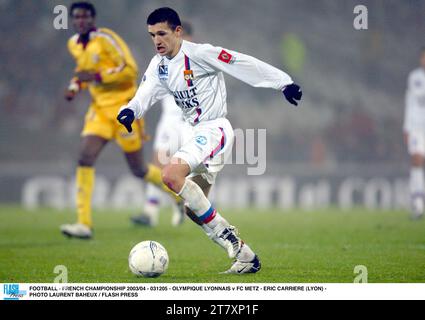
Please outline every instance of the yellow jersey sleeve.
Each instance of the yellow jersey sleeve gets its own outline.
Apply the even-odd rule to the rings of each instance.
[[[80,42],[78,34],[70,38],[68,42],[68,48],[76,63],[75,72],[84,71],[97,74],[96,81],[86,82],[79,82],[80,89],[88,88],[94,105],[101,108],[115,106],[121,106],[130,100],[134,95],[137,89],[137,76],[138,70],[137,65],[126,43],[117,34],[110,30],[105,28],[101,28],[95,30],[90,33],[89,40],[85,45]]]
[[[72,57],[77,61],[78,57],[78,50],[77,45],[78,35],[74,35],[69,39],[67,44],[68,50]],[[79,88],[79,90],[83,90],[88,88],[88,84],[79,82],[77,78],[76,77],[72,77],[70,81],[70,88],[72,84],[77,84]],[[81,67],[77,64],[74,70],[76,72],[82,71]]]
[[[119,36],[109,29],[101,28],[99,32],[102,49],[116,67],[102,70],[100,72],[101,83],[106,84],[111,84],[129,81],[131,81],[137,78],[137,65],[127,45]]]

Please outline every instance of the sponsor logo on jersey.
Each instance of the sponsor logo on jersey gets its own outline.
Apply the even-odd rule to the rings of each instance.
[[[219,55],[217,59],[223,62],[228,64],[232,64],[235,60],[235,57],[233,56],[229,53],[224,50],[222,50]]]
[[[203,146],[205,146],[207,142],[207,138],[204,136],[197,136],[195,139],[197,143]]]
[[[159,65],[158,70],[159,79],[164,80],[168,79],[168,66],[166,65]]]
[[[180,108],[184,109],[188,109],[196,107],[199,107],[200,105],[197,95],[197,87],[192,87],[192,88],[188,90],[178,91],[174,91],[173,94],[176,103]]]

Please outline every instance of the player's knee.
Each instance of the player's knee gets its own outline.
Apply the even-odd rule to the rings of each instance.
[[[85,166],[87,167],[94,166],[96,160],[96,156],[95,155],[88,152],[82,152],[80,155],[78,162],[78,165],[81,166]]]
[[[423,167],[424,165],[424,156],[420,154],[413,154],[411,157],[411,165],[415,167]]]
[[[184,177],[181,177],[178,173],[173,167],[172,165],[168,165],[163,168],[162,173],[162,177],[163,183],[169,187],[172,190],[177,193],[180,192],[181,187],[184,181]]]
[[[147,168],[146,168],[142,166],[130,166],[130,170],[133,175],[139,178],[144,178],[146,176],[147,172]]]

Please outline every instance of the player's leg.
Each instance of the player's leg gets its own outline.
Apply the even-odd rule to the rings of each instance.
[[[411,196],[412,216],[413,219],[417,219],[423,216],[425,207],[425,192],[424,173],[423,169],[424,163],[424,156],[420,154],[413,154],[411,157],[410,180],[410,192]]]
[[[201,227],[209,238],[220,245],[221,245],[218,240],[219,240],[214,234],[213,229],[211,228],[200,219],[189,207],[185,207],[185,212],[188,217],[195,223]],[[196,175],[195,177],[189,178],[198,185],[202,190],[206,198],[207,196],[207,199],[212,186],[207,180],[203,179],[201,175]],[[227,247],[224,243],[223,247],[227,249]]]
[[[192,213],[196,215],[197,219],[192,219],[202,226],[207,235],[215,242],[226,250],[230,258],[236,258],[236,261],[228,271],[228,273],[254,273],[260,270],[261,266],[258,258],[255,254],[239,237],[235,227],[231,226],[217,211],[211,204],[207,197],[208,192],[211,186],[204,178],[197,183],[187,177],[192,170],[188,163],[182,159],[177,157],[172,159],[170,164],[164,167],[163,174],[163,179],[166,184],[183,198]]]
[[[146,187],[145,201],[143,211],[140,215],[135,216],[131,217],[132,222],[136,224],[141,225],[155,226],[159,219],[159,213],[161,205],[162,192],[158,187],[150,183]],[[173,226],[181,225],[184,221],[185,216],[184,209],[182,209],[182,204],[171,201],[172,213],[172,218],[171,222]],[[162,170],[164,165],[170,161],[159,161],[159,158],[164,159],[164,155],[168,150],[154,150],[153,154],[152,163],[155,167],[156,166]]]
[[[187,129],[188,125],[181,120],[171,121],[168,119],[161,118],[158,124],[153,145],[153,151],[152,164],[162,169],[170,161],[170,157],[179,149],[186,135],[190,135],[191,130]],[[152,184],[148,184],[146,190],[146,199],[143,211],[140,215],[132,217],[133,223],[143,225],[151,225],[150,221],[158,222],[162,191]],[[178,205],[175,201],[171,201],[172,211],[172,226],[178,226],[184,222],[185,214],[181,204]]]
[[[172,215],[171,222],[172,226],[178,226],[182,224],[184,222],[186,210],[184,205],[184,201],[182,201],[183,205],[177,205],[176,203],[172,203],[171,205],[172,209]],[[165,158],[166,150],[159,150],[158,155],[158,157],[163,159]],[[161,162],[163,163],[162,168],[163,169],[166,164],[165,162]],[[167,163],[169,163],[169,159]]]
[[[79,154],[78,165],[76,172],[76,185],[77,189],[76,202],[78,219],[78,223],[74,224],[61,226],[61,231],[66,235],[72,237],[87,239],[92,237],[92,225],[91,200],[95,179],[95,174],[94,165],[98,156],[104,147],[113,135],[114,124],[110,122],[102,109],[93,104],[90,107],[85,117],[85,123],[83,128]]]
[[[191,168],[186,161],[180,158],[173,158],[169,164],[165,166],[162,173],[164,183],[172,190],[180,195],[185,200],[187,208],[187,213],[191,220],[201,226],[209,237],[213,232],[213,224],[216,225],[220,215],[214,210],[210,210],[212,207],[207,197],[211,186],[205,183],[200,179],[196,182],[187,177],[191,173]],[[206,213],[211,211],[215,215],[206,215]],[[228,255],[234,256],[233,252]],[[214,219],[213,223],[210,222]]]
[[[411,159],[410,176],[409,185],[411,200],[411,204],[412,218],[417,219],[423,216],[425,207],[425,182],[423,166],[424,166],[425,154],[425,138],[423,133],[419,132],[411,132],[408,136],[408,146]]]
[[[195,223],[201,227],[210,239],[212,238],[212,229],[205,224],[190,208],[186,206],[185,209],[185,214]],[[211,185],[207,183],[204,179],[201,178],[201,176],[196,176],[191,179],[195,182],[195,183],[199,185],[203,191],[206,198],[207,197],[208,198],[210,190],[211,190]]]
[[[173,158],[170,164],[164,167],[163,172],[163,177],[164,183],[181,196],[185,200],[188,207],[197,217],[205,225],[215,234],[221,233],[225,228],[230,226],[230,225],[211,204],[206,195],[206,193],[199,184],[187,177],[191,171],[190,167],[183,159]],[[233,258],[237,255],[241,245],[240,243],[235,242],[224,248],[228,251],[229,257]]]
[[[206,198],[207,197],[208,198],[212,185],[210,184],[204,179],[199,175],[192,177],[191,180],[193,181],[201,188]],[[187,207],[187,214],[190,219],[197,224],[201,226],[205,224],[199,219],[199,218],[196,214]]]
[[[208,165],[205,160],[214,157],[217,153],[226,151],[230,154],[233,141],[233,131],[229,122],[228,124],[229,128],[227,144],[225,142],[223,129],[216,126],[210,127],[205,125],[197,127],[194,131],[190,140],[186,142],[172,158],[169,164],[166,165],[163,170],[163,181],[171,189],[178,194],[185,200],[188,207],[203,223],[211,228],[216,226],[221,217],[212,207],[206,195],[214,179],[211,179],[210,183],[203,183],[201,179],[196,182],[187,177],[191,173],[196,176],[201,172],[208,173]],[[223,163],[217,166],[217,172],[225,165]],[[211,177],[216,177],[212,173]],[[234,256],[234,252],[230,255]]]
[[[125,155],[128,164],[131,171],[135,176],[140,178],[151,184],[155,187],[164,192],[170,195],[177,205],[183,210],[183,203],[180,197],[178,196],[171,190],[162,182],[161,173],[161,169],[158,167],[152,164],[145,165],[143,161],[142,152],[141,150],[134,152],[126,152]],[[151,216],[151,221],[146,221],[148,225],[152,225],[153,226],[157,224],[157,216]]]
[[[165,192],[171,196],[175,201],[179,203],[181,202],[181,198],[177,195],[164,184],[161,177],[161,169],[158,167],[152,164],[145,165],[142,159],[142,154],[141,150],[134,152],[126,152],[125,154],[127,162],[131,171],[135,176],[143,179],[147,182],[151,183]]]
[[[77,192],[76,197],[77,217],[78,219],[76,224],[62,225],[61,230],[64,235],[77,238],[88,239],[92,237],[92,217],[91,202],[95,179],[95,171],[94,166],[98,156],[108,141],[102,137],[93,135],[91,136],[84,136],[81,140],[78,164],[76,172],[76,182]]]
[[[159,218],[159,213],[161,201],[161,197],[162,193],[160,189],[156,186],[150,183],[148,183],[146,187],[145,201],[142,213],[136,216],[131,217],[131,221],[135,224],[140,225],[154,226],[157,225]],[[162,165],[158,160],[158,151],[154,149],[153,154],[152,161],[151,163],[161,169],[162,169]]]
[[[162,182],[161,173],[161,169],[153,164],[146,165],[143,159],[142,152],[144,129],[144,124],[143,120],[133,122],[133,132],[129,134],[123,126],[117,126],[117,132],[115,137],[118,144],[124,152],[128,165],[133,175],[146,181],[147,182],[152,184],[164,192],[170,195],[173,199],[181,208],[183,211],[183,203],[180,197],[178,196]],[[155,224],[154,220],[151,224]]]

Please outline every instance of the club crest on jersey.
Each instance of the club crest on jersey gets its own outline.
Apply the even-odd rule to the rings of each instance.
[[[168,66],[166,65],[159,65],[158,70],[159,79],[164,80],[168,79]]]
[[[195,138],[197,143],[203,146],[205,146],[207,142],[207,138],[204,136],[198,136]]]
[[[222,50],[219,55],[217,59],[225,63],[230,64],[234,63],[235,59],[236,58],[229,53],[224,50]]]
[[[193,70],[184,70],[184,79],[185,81],[194,80]]]

